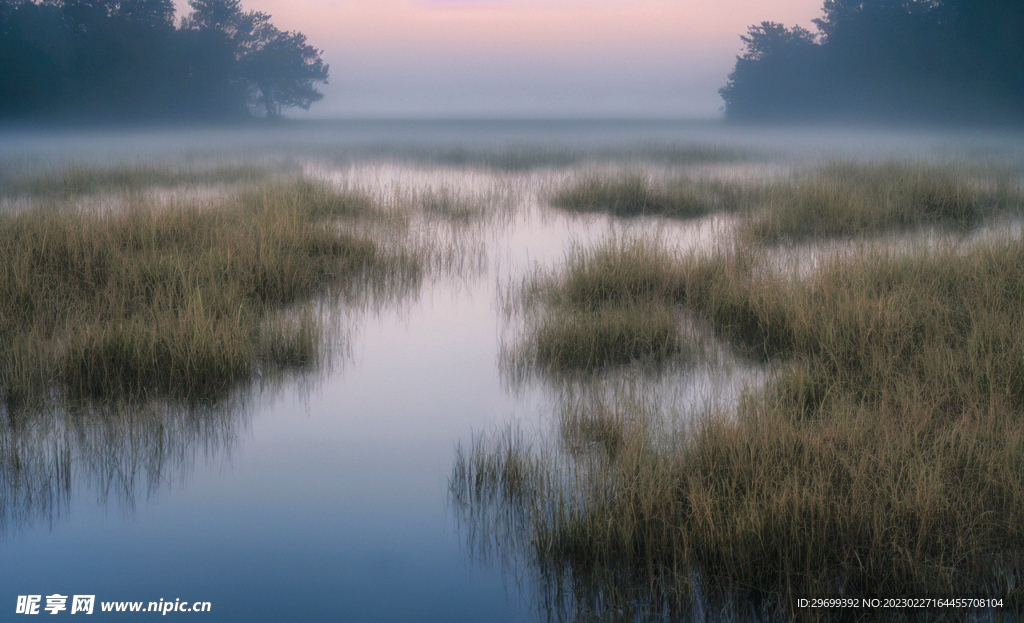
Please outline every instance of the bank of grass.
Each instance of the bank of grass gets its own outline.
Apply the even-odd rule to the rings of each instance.
[[[832,162],[785,182],[767,185],[760,204],[740,230],[749,240],[769,242],[827,237],[845,237],[931,225],[937,225],[965,229],[975,226],[985,217],[999,211],[1013,210],[1019,212],[1024,203],[1024,196],[1012,176],[955,164],[895,162],[875,163]]]
[[[641,171],[626,171],[612,174],[593,174],[580,176],[570,181],[557,190],[550,199],[552,205],[573,212],[588,213],[599,212],[621,217],[658,216],[681,219],[699,217],[713,212],[737,210],[746,201],[750,201],[750,191],[738,184],[708,179],[680,179],[657,182]]]
[[[0,193],[7,195],[27,195],[33,197],[69,197],[97,193],[113,193],[136,192],[152,188],[168,188],[220,184],[244,185],[265,181],[281,171],[254,164],[237,164],[202,167],[162,166],[142,163],[107,166],[80,164],[58,167],[39,173],[29,173],[6,179],[0,179]]]
[[[810,278],[799,278],[763,263],[756,250],[647,260],[661,265],[658,291],[666,291],[744,351],[780,362],[780,372],[762,393],[748,395],[736,412],[708,417],[671,446],[651,441],[644,405],[584,401],[562,415],[608,447],[603,462],[546,461],[524,449],[502,448],[498,458],[514,456],[519,473],[530,473],[531,503],[502,502],[525,516],[532,556],[546,580],[569,590],[571,606],[581,612],[651,616],[668,606],[676,617],[690,612],[697,594],[721,589],[719,598],[781,618],[813,618],[816,612],[796,608],[796,599],[812,595],[834,597],[996,596],[1018,615],[1022,607],[1020,577],[1024,560],[1024,349],[1024,241],[987,241],[966,249],[947,247],[896,252],[867,250],[859,257],[831,260]],[[472,496],[453,478],[453,492],[472,505]],[[628,297],[640,289],[628,284],[609,296]],[[507,458],[491,460],[490,473],[501,473]],[[472,461],[463,457],[463,472],[473,472]]]
[[[550,198],[551,205],[573,212],[599,212],[621,217],[656,216],[677,219],[694,218],[717,212],[737,213],[743,216],[738,230],[746,241],[772,243],[834,237],[850,237],[933,225],[966,230],[979,224],[985,217],[1000,213],[1020,214],[1024,209],[1024,191],[1018,178],[1007,171],[952,163],[940,164],[906,161],[872,162],[834,161],[809,170],[796,172],[789,178],[742,182],[721,179],[680,177],[657,182],[641,170],[577,176],[556,190]]]
[[[82,210],[51,202],[17,213],[0,214],[0,396],[9,407],[57,394],[73,397],[164,396],[188,398],[216,395],[238,383],[279,368],[309,365],[319,359],[323,328],[318,314],[305,301],[390,271],[416,279],[417,261],[384,251],[374,240],[345,228],[337,218],[370,209],[366,198],[335,191],[322,182],[303,180],[267,183],[212,202],[177,200],[161,207],[135,201],[126,209]]]

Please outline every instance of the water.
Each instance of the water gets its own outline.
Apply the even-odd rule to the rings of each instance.
[[[920,132],[831,134],[749,131],[707,123],[369,122],[350,124],[303,124],[266,130],[8,133],[0,154],[9,170],[55,167],[71,162],[204,162],[236,159],[287,160],[368,192],[398,208],[418,192],[447,187],[466,197],[484,197],[495,214],[478,224],[428,226],[421,235],[447,239],[450,260],[407,299],[359,311],[339,311],[343,345],[321,373],[258,389],[210,413],[128,414],[113,424],[101,414],[39,418],[32,433],[20,432],[36,462],[20,468],[34,483],[31,491],[14,491],[9,480],[0,487],[0,619],[9,619],[19,595],[89,595],[100,601],[210,601],[212,621],[520,621],[536,619],[529,580],[512,570],[474,560],[447,500],[455,445],[480,432],[514,425],[545,434],[558,392],[540,382],[517,385],[501,374],[502,345],[515,337],[499,301],[508,284],[562,259],[569,245],[641,229],[683,246],[714,243],[724,227],[714,217],[688,225],[640,219],[626,224],[603,217],[570,217],[549,211],[541,197],[567,173],[546,167],[572,162],[588,150],[619,149],[628,159],[661,158],[677,149],[709,145],[749,152],[774,150],[780,159],[818,157],[827,150],[860,155],[907,153],[928,158],[979,152],[1020,161],[1020,136],[973,134],[965,137]],[[679,390],[697,402],[724,377],[713,370],[659,380],[666,395]],[[497,155],[515,164],[511,172],[463,168]],[[727,397],[759,372],[741,367]],[[97,602],[96,619],[134,620],[154,615],[101,614]],[[540,158],[541,171],[520,170],[532,158]],[[719,362],[720,370],[735,370],[736,361]]]

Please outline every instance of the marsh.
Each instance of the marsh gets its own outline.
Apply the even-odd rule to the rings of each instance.
[[[298,122],[220,130],[9,132],[2,140],[0,319],[0,600],[41,593],[96,594],[102,600],[210,600],[217,620],[539,620],[787,619],[797,596],[812,594],[957,594],[1019,598],[1022,448],[1024,135],[1012,131],[941,133],[923,130],[751,129],[711,122]]]

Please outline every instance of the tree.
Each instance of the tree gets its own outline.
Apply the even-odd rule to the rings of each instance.
[[[768,22],[750,28],[741,38],[746,48],[720,92],[726,102],[726,116],[736,119],[825,119],[896,120],[920,123],[949,122],[988,123],[996,121],[1024,121],[1024,24],[1024,0],[824,0],[823,16],[814,20],[818,33]]]
[[[280,117],[282,107],[299,107],[307,111],[311,104],[322,99],[323,94],[314,87],[314,82],[327,83],[329,69],[320,56],[320,51],[306,43],[306,36],[298,32],[282,32],[270,26],[260,37],[243,59],[243,73],[255,88],[253,97],[264,109],[268,118]]]
[[[188,0],[192,11],[176,25],[174,0],[0,0],[0,118],[141,120],[154,119],[228,119],[260,114],[278,118],[286,107],[306,108],[323,97],[315,84],[328,82],[328,66],[300,32],[285,32],[274,26],[268,13],[243,10],[239,0]]]
[[[262,109],[268,117],[281,117],[282,108],[295,106],[305,109],[324,96],[313,85],[318,82],[327,83],[329,69],[320,56],[320,51],[307,43],[305,35],[298,32],[283,32],[270,23],[270,15],[256,11],[242,12],[239,0],[189,0],[193,11],[186,23],[191,28],[218,33],[234,58],[237,65],[236,80],[244,83],[246,102],[250,109]]]
[[[733,71],[728,77],[728,83],[718,91],[726,103],[727,114],[733,119],[752,118],[786,119],[801,115],[817,98],[821,59],[821,48],[814,34],[798,26],[788,28],[781,24],[767,21],[748,28],[747,35],[740,35],[745,47],[744,55],[738,57]]]
[[[73,54],[66,25],[59,7],[51,5],[40,5],[30,2],[13,2],[0,0],[0,117],[53,114],[59,107],[65,95],[68,69],[72,62]]]

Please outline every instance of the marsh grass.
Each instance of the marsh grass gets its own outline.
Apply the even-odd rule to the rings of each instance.
[[[769,618],[815,618],[816,613],[796,608],[796,599],[809,595],[870,597],[956,595],[1001,597],[1015,616],[1022,612],[1020,576],[1024,562],[1024,349],[1024,243],[1019,238],[895,251],[868,247],[859,255],[827,261],[811,276],[797,276],[773,266],[755,249],[673,256],[649,246],[643,254],[654,280],[623,280],[612,294],[591,283],[583,300],[669,297],[708,321],[715,331],[751,355],[783,363],[765,390],[748,393],[735,411],[702,418],[671,444],[653,443],[649,423],[666,417],[650,405],[618,397],[563,406],[560,443],[567,453],[553,458],[524,447],[518,463],[536,465],[527,505],[511,500],[520,516],[535,573],[549,583],[543,595],[560,595],[577,617],[618,620],[684,617],[714,600]],[[588,444],[602,451],[580,453]]]
[[[151,188],[166,188],[220,184],[244,185],[264,181],[275,175],[275,170],[259,165],[245,164],[198,167],[159,166],[148,164],[124,164],[107,167],[81,164],[74,164],[39,173],[28,173],[9,179],[4,179],[0,185],[0,193],[7,195],[28,195],[36,197],[69,197],[102,192],[107,193],[135,192]]]
[[[232,386],[274,369],[308,365],[319,357],[322,341],[321,319],[309,306],[316,298],[375,275],[398,271],[415,280],[415,258],[394,257],[369,238],[342,228],[337,217],[359,214],[369,208],[364,198],[334,191],[324,184],[302,179],[290,183],[272,182],[215,202],[175,201],[158,207],[136,199],[126,210],[79,210],[55,202],[16,214],[0,214],[0,391],[8,408],[30,401],[46,400],[54,387],[63,396],[96,398],[159,395],[186,399],[220,394]]]
[[[527,558],[539,608],[547,616],[560,620],[658,620],[659,615],[676,621],[690,607],[689,572],[677,519],[684,507],[674,493],[678,476],[673,466],[656,453],[648,428],[650,417],[660,417],[649,395],[616,396],[609,400],[597,392],[585,390],[565,397],[559,407],[560,447],[552,448],[528,441],[521,435],[477,436],[470,449],[458,449],[450,487],[451,498],[467,530],[471,548],[492,549],[491,556],[507,555]]]
[[[794,172],[790,178],[742,181],[710,177],[681,176],[659,180],[640,169],[600,174],[582,174],[568,181],[551,195],[550,204],[572,212],[609,214],[620,217],[657,216],[683,220],[720,212],[740,214],[739,233],[746,242],[769,243],[838,237],[852,237],[933,225],[962,230],[976,227],[987,217],[997,214],[1019,215],[1024,209],[1024,193],[1017,175],[1008,170],[954,163],[938,164],[908,161],[871,162],[833,161],[813,169]]]
[[[750,192],[741,185],[717,180],[680,178],[674,180],[655,182],[643,171],[626,171],[615,174],[600,175],[596,174],[584,175],[572,180],[556,191],[550,199],[552,205],[569,211],[586,213],[593,212],[607,213],[619,217],[660,216],[680,219],[693,218],[720,211],[734,211],[750,200]]]
[[[372,199],[364,193],[348,189],[338,190],[327,181],[314,177],[303,177],[272,180],[258,184],[245,186],[238,194],[240,203],[251,206],[273,205],[297,212],[303,218],[312,221],[322,221],[332,219],[344,219],[348,220],[371,219],[380,216]]]
[[[845,237],[931,225],[940,225],[962,229],[973,227],[996,211],[1019,211],[1024,205],[1024,194],[1010,175],[996,171],[983,170],[960,164],[934,164],[907,162],[858,163],[837,161],[798,175],[792,180],[766,185],[759,205],[751,206],[755,212],[741,227],[741,234],[750,240],[771,242],[826,237]]]
[[[539,364],[556,369],[597,370],[610,365],[619,365],[642,361],[652,363],[663,361],[682,350],[678,313],[671,307],[660,305],[616,307],[591,311],[557,312],[545,318],[536,335],[536,356]]]
[[[693,260],[686,292],[687,304],[707,315],[717,328],[745,345],[791,362],[764,395],[747,401],[736,420],[710,420],[681,453],[695,558],[707,572],[732,584],[773,588],[790,601],[803,591],[861,595],[970,593],[1012,597],[1020,605],[1017,582],[1024,546],[1021,534],[1024,452],[1024,324],[1024,244],[1019,240],[983,243],[967,249],[923,249],[907,254],[879,251],[825,265],[811,280],[797,280],[717,258]]]
[[[527,279],[513,296],[530,318],[519,345],[510,357],[520,359],[522,364],[553,372],[595,372],[610,366],[627,364],[656,365],[692,349],[683,331],[681,318],[674,301],[676,282],[668,254],[654,242],[642,239],[612,239],[592,250],[573,247],[561,268],[549,274],[539,273]]]

